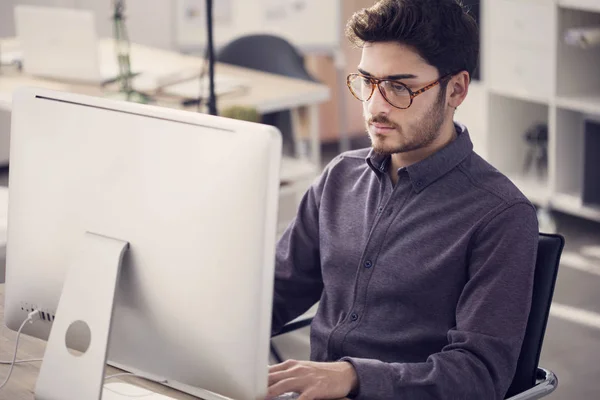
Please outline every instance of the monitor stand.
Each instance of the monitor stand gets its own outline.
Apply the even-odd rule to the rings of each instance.
[[[86,232],[67,272],[53,325],[49,337],[35,392],[35,400],[98,400],[102,392],[116,287],[124,255],[129,246],[127,242],[93,233]],[[76,353],[67,348],[67,341],[76,347],[86,351]]]
[[[124,255],[129,247],[129,242],[93,233],[86,232],[66,274],[61,295],[36,385],[34,399],[39,400],[128,400],[142,396],[146,400],[176,400],[170,397],[154,393],[150,390],[126,383],[116,382],[104,385],[108,348],[113,315],[115,294]],[[70,350],[67,346],[67,342],[74,347],[84,349],[81,353]],[[224,397],[215,394],[206,396],[206,398],[223,400]]]

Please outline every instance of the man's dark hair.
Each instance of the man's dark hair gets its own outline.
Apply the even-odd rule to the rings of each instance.
[[[457,0],[381,0],[371,7],[356,12],[347,23],[346,34],[350,41],[361,48],[365,43],[382,42],[397,42],[411,47],[429,64],[437,68],[441,76],[450,73],[455,73],[465,70],[471,77],[477,66],[479,51],[479,34],[477,24],[466,8]]]

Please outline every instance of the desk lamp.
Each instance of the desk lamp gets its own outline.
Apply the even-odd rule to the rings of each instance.
[[[134,90],[131,83],[133,75],[131,71],[130,54],[130,43],[125,22],[125,18],[124,14],[125,4],[125,0],[114,0],[113,25],[113,32],[117,57],[119,68],[119,75],[118,80],[120,84],[120,93],[125,95],[125,100],[141,103],[149,103],[148,96]]]

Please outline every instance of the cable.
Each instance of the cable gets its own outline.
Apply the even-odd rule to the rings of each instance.
[[[18,364],[36,362],[41,362],[44,360],[42,359],[25,359],[23,360],[17,360],[15,361],[14,364]],[[12,361],[0,361],[0,365],[6,365],[13,364],[13,363]]]
[[[204,94],[204,79],[206,75],[209,64],[208,54],[208,50],[204,51],[202,67],[200,71],[198,85],[199,93],[197,97],[186,99],[180,102],[185,107],[197,106],[197,111],[198,113],[202,112],[202,106],[206,97]]]
[[[0,386],[0,391],[7,384],[11,376],[15,364],[44,361],[41,359],[34,359],[16,360],[19,342],[21,333],[24,327],[28,322],[32,323],[40,319],[39,310],[33,310],[22,323],[17,332],[14,351],[12,361],[0,361],[0,365],[6,365],[10,364],[9,372],[4,381]],[[109,375],[104,378],[105,381],[111,379],[124,376],[130,376],[143,379],[160,384],[164,384],[168,382],[167,380],[158,380],[141,375],[132,373],[116,373],[118,374]],[[140,395],[128,395],[120,393],[110,388],[104,386],[104,388],[122,396],[133,397],[146,397],[155,393],[150,391],[146,394]]]
[[[205,99],[204,92],[204,78],[205,78],[209,62],[209,56],[208,49],[206,49],[204,55],[204,59],[201,72],[200,71],[199,84],[199,95],[197,101],[197,112],[201,113],[202,109],[203,101]]]
[[[21,332],[26,324],[28,322],[32,323],[40,319],[39,310],[34,310],[28,314],[28,316],[23,322],[17,332],[15,348],[10,368],[7,376],[2,384],[0,384],[0,390],[7,384],[11,376],[14,366],[16,362],[16,358],[17,354],[19,341]]]

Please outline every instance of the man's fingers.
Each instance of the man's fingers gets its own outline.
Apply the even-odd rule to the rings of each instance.
[[[295,360],[286,360],[285,362],[271,366],[269,368],[269,373],[278,372],[286,370],[296,365],[298,365],[299,362]]]
[[[269,387],[285,379],[292,378],[296,374],[294,369],[287,369],[289,370],[285,370],[277,372],[270,372],[268,376],[268,385]]]
[[[302,393],[303,388],[300,379],[296,378],[289,378],[280,381],[274,384],[269,386],[267,396],[267,400],[288,392],[293,392]]]

